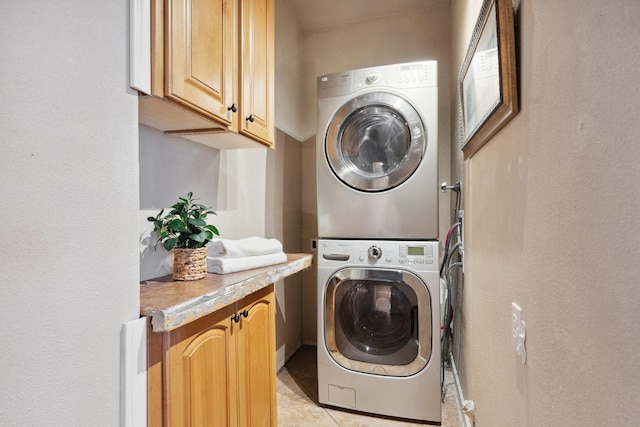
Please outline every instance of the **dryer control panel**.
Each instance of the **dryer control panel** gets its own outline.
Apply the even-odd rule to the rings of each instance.
[[[370,265],[392,267],[404,267],[415,270],[428,271],[435,271],[439,270],[438,251],[438,242],[432,241],[398,241],[344,240],[318,240],[318,266]]]
[[[352,71],[354,89],[357,90],[367,87],[378,86],[384,86],[398,88],[427,87],[432,86],[437,86],[437,62],[433,61],[423,62],[389,65],[362,69]]]
[[[427,87],[437,87],[437,61],[417,62],[379,66],[317,76],[317,91],[318,99],[322,99],[349,94],[368,88],[379,87],[387,87],[399,89]]]

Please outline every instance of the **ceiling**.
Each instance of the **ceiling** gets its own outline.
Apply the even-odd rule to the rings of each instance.
[[[365,20],[385,16],[401,14],[409,11],[448,4],[451,0],[319,0],[284,0],[291,6],[297,17],[301,28],[305,31],[315,30],[336,25]]]

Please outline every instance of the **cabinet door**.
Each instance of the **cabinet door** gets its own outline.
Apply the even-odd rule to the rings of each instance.
[[[238,337],[238,368],[239,408],[240,426],[276,426],[276,396],[275,347],[275,327],[273,286],[269,286],[270,292],[259,296],[256,300],[244,307],[240,311],[246,310],[248,314],[240,322],[240,333]]]
[[[237,369],[234,338],[232,334],[230,315],[234,311],[232,307],[192,323],[170,333],[168,363],[169,367],[166,409],[170,426],[191,427],[224,427],[237,425],[237,389],[235,373]]]
[[[272,145],[274,140],[274,0],[241,0],[241,22],[240,89],[240,119],[241,123],[240,132],[259,140],[268,145]]]
[[[228,109],[234,102],[234,86],[237,15],[236,0],[169,0],[165,11],[166,15],[165,96],[207,116],[216,118],[230,126],[235,117]]]

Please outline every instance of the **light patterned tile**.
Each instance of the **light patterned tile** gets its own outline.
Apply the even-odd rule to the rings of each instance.
[[[287,427],[301,427],[305,426],[330,427],[337,427],[338,425],[328,413],[321,407],[315,404],[300,388],[290,375],[285,368],[279,373],[277,378],[278,402],[277,412],[278,418],[278,426]]]
[[[413,422],[357,413],[321,406],[317,402],[317,378],[315,354],[315,347],[305,346],[297,352],[278,375],[277,387],[278,391],[278,425],[285,427],[393,427],[425,426],[430,424]],[[450,369],[445,369],[445,401],[442,407],[442,427],[460,427],[464,425],[460,418],[454,380]]]
[[[322,408],[305,400],[293,399],[289,396],[279,396],[278,409],[278,426],[287,427],[303,427],[307,426],[322,427],[337,427],[339,426],[329,414]]]
[[[327,409],[327,411],[337,422],[340,427],[409,427],[418,426],[423,427],[424,424],[394,419],[344,411],[336,409]]]
[[[456,392],[456,388],[452,370],[449,368],[445,370],[444,378],[445,398],[442,407],[442,427],[459,427],[463,425],[460,415]]]
[[[286,368],[278,374],[277,379],[277,390],[278,396],[286,396],[293,400],[306,400],[310,404],[314,404],[311,400],[304,392],[297,383]]]

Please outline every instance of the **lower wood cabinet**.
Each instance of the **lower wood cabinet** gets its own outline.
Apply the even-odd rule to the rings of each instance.
[[[149,426],[170,426],[191,427],[276,426],[275,317],[273,284],[233,304],[172,331],[161,333],[149,332]]]

